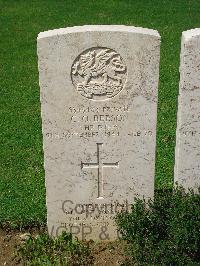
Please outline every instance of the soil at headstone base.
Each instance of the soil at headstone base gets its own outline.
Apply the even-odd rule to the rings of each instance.
[[[20,246],[25,240],[27,236],[27,234],[31,234],[32,236],[36,236],[40,231],[40,230],[33,228],[35,229],[30,229],[26,231],[12,230],[8,228],[3,228],[5,229],[0,228],[0,266],[4,265],[6,266],[10,266],[23,265],[23,263],[17,255],[16,251],[18,246]]]
[[[4,230],[0,229],[0,265],[14,265],[21,265],[19,259],[15,254],[16,248],[16,246],[20,244],[20,234],[22,233],[16,231]]]
[[[32,235],[36,235],[41,231],[38,229],[33,229],[25,231],[21,231],[6,229],[0,229],[0,266],[19,266],[24,264],[16,254],[16,248],[23,242],[25,237],[28,232]],[[91,241],[89,245],[90,250],[91,248],[92,256],[94,259],[92,265],[100,266],[107,265],[109,266],[120,265],[125,258],[123,251],[125,243],[121,241],[111,242],[100,243],[96,243]]]

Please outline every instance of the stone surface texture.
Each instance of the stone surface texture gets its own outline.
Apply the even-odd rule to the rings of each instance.
[[[175,182],[187,189],[192,188],[196,189],[200,184],[200,29],[193,29],[182,33],[182,38],[181,51],[179,95],[178,104],[177,124],[175,160],[174,183]]]
[[[59,234],[65,228],[80,239],[107,240],[112,240],[118,237],[117,231],[113,219],[116,214],[129,208],[135,196],[148,198],[152,198],[154,193],[154,180],[157,108],[157,93],[159,74],[160,37],[157,31],[147,29],[125,26],[105,26],[89,26],[73,27],[43,32],[38,35],[38,47],[39,75],[41,94],[41,104],[46,191],[48,230],[54,236]]]

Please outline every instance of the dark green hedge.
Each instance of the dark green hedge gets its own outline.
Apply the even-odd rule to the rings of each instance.
[[[185,192],[183,188],[177,188],[172,191],[156,191],[154,201],[150,200],[147,202],[138,198],[132,206],[132,213],[119,214],[117,218],[117,223],[123,238],[128,241],[127,250],[129,256],[128,265],[200,265],[200,195],[194,193],[191,189],[189,192]]]

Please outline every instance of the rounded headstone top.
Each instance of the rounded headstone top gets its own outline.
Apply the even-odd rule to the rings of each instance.
[[[83,26],[79,26],[69,27],[51,30],[45,31],[38,34],[38,39],[51,37],[57,35],[62,35],[70,33],[84,32],[95,31],[110,31],[115,32],[113,31],[120,32],[126,32],[142,34],[146,35],[150,35],[155,37],[160,38],[158,31],[151,29],[144,28],[140,27],[129,26],[121,25],[85,25]]]
[[[184,39],[186,41],[192,38],[200,35],[200,28],[196,28],[194,29],[193,29],[182,32],[182,36]]]

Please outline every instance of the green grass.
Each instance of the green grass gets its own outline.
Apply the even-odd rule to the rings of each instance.
[[[200,0],[134,0],[130,1],[126,0],[96,0],[90,1],[86,0],[32,1],[10,0],[4,1],[0,0],[0,81],[0,140],[1,144],[0,163],[0,221],[22,221],[26,223],[33,221],[44,222],[46,217],[42,141],[39,94],[36,47],[36,39],[39,32],[51,29],[77,25],[92,24],[121,24],[138,26],[157,29],[162,37],[159,96],[156,178],[156,184],[158,188],[172,186],[174,155],[177,99],[178,92],[180,40],[182,31],[200,26]]]

